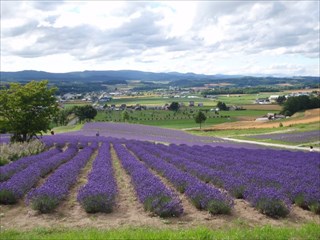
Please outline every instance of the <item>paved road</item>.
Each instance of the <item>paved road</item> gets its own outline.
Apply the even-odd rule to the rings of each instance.
[[[308,147],[304,147],[294,146],[279,144],[270,143],[260,142],[245,140],[236,139],[232,138],[223,138],[221,139],[232,141],[243,143],[247,143],[260,145],[274,147],[290,149],[297,150],[308,151],[311,149]],[[320,149],[318,148],[314,148],[314,151],[319,152],[320,152]]]

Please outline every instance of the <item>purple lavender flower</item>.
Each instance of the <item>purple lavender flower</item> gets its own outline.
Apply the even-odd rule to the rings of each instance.
[[[115,199],[117,192],[117,188],[115,179],[113,173],[110,150],[109,149],[110,145],[108,142],[104,142],[100,148],[97,156],[93,163],[92,170],[89,175],[87,184],[80,189],[78,194],[77,199],[83,207],[88,213],[103,212],[110,213],[112,209],[115,204]]]
[[[179,192],[185,192],[186,195],[198,209],[205,209],[214,214],[222,214],[229,213],[233,205],[233,200],[225,194],[221,192],[217,189],[203,182],[192,176],[189,172],[194,170],[181,158],[175,158],[164,151],[159,151],[160,145],[142,143],[138,144],[137,142],[134,144],[127,144],[128,147],[143,161],[151,168],[157,171],[169,180],[176,188]],[[181,170],[175,168],[175,166],[181,169]],[[163,147],[167,150],[169,148]],[[171,162],[169,164],[165,161]]]
[[[24,157],[18,160],[4,166],[0,167],[0,182],[8,180],[11,176],[20,171],[24,169],[34,163],[41,160],[49,158],[61,152],[61,150],[57,149],[54,149],[35,155]]]
[[[94,150],[90,147],[86,147],[75,156],[71,160],[64,164],[60,167],[48,178],[44,184],[37,188],[29,192],[27,196],[27,203],[31,205],[35,210],[38,210],[42,213],[52,212],[51,211],[58,206],[59,202],[65,198],[68,195],[69,189],[76,181],[77,177],[81,170],[86,164],[89,160]]]
[[[38,181],[40,177],[44,176],[58,167],[58,166],[67,161],[73,156],[74,156],[77,151],[75,148],[69,147],[65,152],[59,153],[49,158],[38,161],[21,171],[12,176],[9,180],[4,182],[0,183],[0,203],[9,204],[17,203],[18,199],[23,197],[25,193],[29,191]]]
[[[121,145],[115,143],[114,147],[123,166],[127,173],[130,174],[132,181],[138,196],[139,201],[143,203],[144,207],[147,211],[151,211],[158,215],[162,217],[177,216],[181,215],[183,211],[182,205],[177,195],[170,190],[155,176],[145,167],[143,163],[139,162],[132,154]]]

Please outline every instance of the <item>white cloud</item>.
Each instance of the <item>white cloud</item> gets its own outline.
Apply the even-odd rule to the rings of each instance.
[[[67,2],[57,1],[47,2],[31,1],[15,2],[1,1],[1,71],[9,71],[31,69],[59,72],[92,69],[136,69],[140,70],[193,72],[210,74],[219,73],[241,74],[246,73],[254,74],[263,73],[269,74],[283,72],[290,75],[301,73],[308,75],[320,75],[318,69],[320,46],[319,33],[319,1],[271,1],[266,2],[240,1],[231,2],[215,1],[209,2],[185,1],[142,2],[98,1]]]

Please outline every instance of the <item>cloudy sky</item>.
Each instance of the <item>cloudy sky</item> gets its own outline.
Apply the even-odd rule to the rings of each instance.
[[[1,1],[1,71],[36,70],[59,72],[90,70],[113,70],[128,69],[158,72],[191,72],[209,74],[246,74],[250,75],[263,74],[306,75],[319,76],[320,29],[319,24],[319,1],[203,1],[161,1],[157,2],[81,1]]]

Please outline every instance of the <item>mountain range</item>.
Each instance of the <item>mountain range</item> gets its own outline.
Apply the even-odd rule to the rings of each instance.
[[[25,70],[26,71],[8,72],[0,72],[0,79],[4,81],[20,81],[41,80],[45,79],[52,80],[61,80],[68,81],[66,80],[94,81],[98,81],[117,80],[121,81],[130,80],[155,81],[165,81],[188,80],[214,79],[237,78],[243,77],[239,75],[224,75],[220,74],[216,75],[210,75],[190,73],[181,73],[177,72],[159,73],[149,72],[130,70],[120,70],[116,71],[112,70],[106,71],[85,71],[79,72],[57,73],[53,73],[41,71]]]

